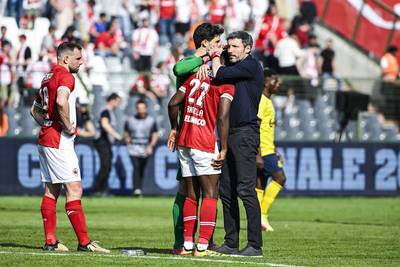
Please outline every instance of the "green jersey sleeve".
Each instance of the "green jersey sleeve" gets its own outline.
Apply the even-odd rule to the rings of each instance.
[[[177,78],[177,80],[176,87],[179,88],[184,82],[189,75],[196,72],[198,69],[203,63],[202,59],[203,58],[192,55],[194,56],[187,57],[179,61],[174,65],[173,70],[174,74]]]

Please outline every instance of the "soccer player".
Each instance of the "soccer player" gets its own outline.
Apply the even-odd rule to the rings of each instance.
[[[208,52],[209,52],[211,48],[219,44],[221,35],[223,34],[224,30],[220,25],[213,25],[209,23],[203,23],[195,29],[193,37],[196,48],[194,55],[185,58],[176,63],[173,69],[176,79],[176,85],[177,89],[195,72],[199,78],[207,77],[207,70],[210,68],[206,65],[211,58]],[[180,254],[184,243],[183,236],[183,207],[186,197],[184,187],[185,189],[185,180],[182,178],[180,168],[178,168],[177,179],[179,182],[179,188],[175,198],[172,211],[173,215],[174,234],[175,240],[172,252],[172,254]],[[216,245],[213,243],[211,238],[209,249]],[[180,129],[181,119],[178,119],[178,129]],[[183,114],[182,109],[179,114]]]
[[[230,105],[234,95],[234,86],[229,84],[221,84],[209,77],[198,79],[194,73],[179,89],[169,102],[169,114],[171,125],[171,130],[168,140],[168,147],[173,151],[177,144],[182,176],[185,180],[185,193],[186,197],[183,210],[184,232],[184,245],[181,255],[207,256],[209,241],[215,228],[216,214],[217,210],[218,182],[222,166],[226,156],[229,124],[229,113]],[[200,232],[196,251],[194,243],[194,236],[196,231],[197,211],[200,188],[202,193],[202,202],[200,210]],[[178,135],[177,130],[179,105],[184,102],[182,126]],[[219,152],[214,130],[217,125],[221,148]]]
[[[261,164],[258,165],[258,174],[256,186],[256,190],[261,209],[261,225],[263,230],[269,231],[273,231],[273,229],[269,223],[268,218],[268,212],[272,204],[286,182],[286,178],[282,166],[282,160],[280,154],[276,152],[274,142],[275,110],[270,97],[278,91],[280,84],[277,74],[272,70],[268,69],[264,69],[264,76],[265,76],[263,93],[259,104],[258,117],[261,121],[260,126],[260,148],[258,158],[259,163],[261,158]],[[265,189],[266,184],[269,177],[272,177],[272,180]]]
[[[88,236],[85,215],[82,208],[81,201],[82,191],[81,176],[77,156],[74,149],[74,141],[76,134],[76,111],[75,106],[76,96],[74,90],[75,81],[72,73],[77,73],[83,61],[80,46],[74,43],[64,42],[57,49],[57,64],[43,79],[39,94],[32,105],[31,113],[36,122],[41,126],[38,141],[38,148],[42,181],[44,182],[45,189],[41,206],[41,212],[43,220],[45,236],[45,244],[42,250],[49,251],[68,251],[67,247],[58,241],[56,234],[56,203],[63,186],[66,192],[66,199],[65,210],[78,239],[78,251],[84,251],[109,253],[110,251],[101,247]]]

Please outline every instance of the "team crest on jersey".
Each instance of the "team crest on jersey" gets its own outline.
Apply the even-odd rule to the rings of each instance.
[[[75,176],[77,177],[79,173],[78,169],[76,168],[75,167],[72,171]]]

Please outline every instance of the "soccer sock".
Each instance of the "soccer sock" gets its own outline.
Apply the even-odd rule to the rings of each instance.
[[[217,199],[213,198],[203,198],[201,207],[200,212],[200,228],[199,239],[198,243],[204,245],[208,245],[210,239],[214,231],[215,227],[217,208]]]
[[[41,212],[43,221],[45,236],[45,243],[48,244],[54,244],[57,242],[56,233],[56,208],[57,200],[46,196],[43,196],[41,206]]]
[[[173,215],[174,235],[175,239],[174,248],[180,248],[183,244],[184,241],[183,236],[184,231],[183,222],[183,210],[185,199],[185,195],[178,192],[176,195],[175,200],[173,205],[173,209],[172,211]]]
[[[183,214],[184,234],[184,245],[195,242],[194,241],[195,228],[197,217],[197,201],[191,199],[187,197],[186,198],[184,204]],[[185,246],[186,249],[191,249],[189,248]]]
[[[81,205],[81,200],[73,200],[75,201],[70,201],[65,204],[65,207],[67,215],[73,227],[79,242],[79,244],[83,245],[87,245],[90,241],[90,239],[87,233],[87,229],[85,216]]]
[[[257,196],[260,206],[261,208],[262,206],[262,202],[264,195],[264,190],[256,188],[255,191],[256,189]]]
[[[264,198],[263,196],[261,207],[261,211],[262,215],[268,215],[268,212],[271,206],[279,192],[281,191],[282,187],[280,184],[273,180],[268,184],[268,185],[265,191]]]

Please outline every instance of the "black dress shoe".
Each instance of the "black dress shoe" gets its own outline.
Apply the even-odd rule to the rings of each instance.
[[[232,248],[225,244],[223,244],[223,245],[215,250],[215,251],[219,253],[228,255],[237,254],[239,253],[238,248]]]
[[[263,252],[261,248],[255,248],[249,245],[247,246],[237,254],[234,254],[234,256],[247,257],[263,257]]]

